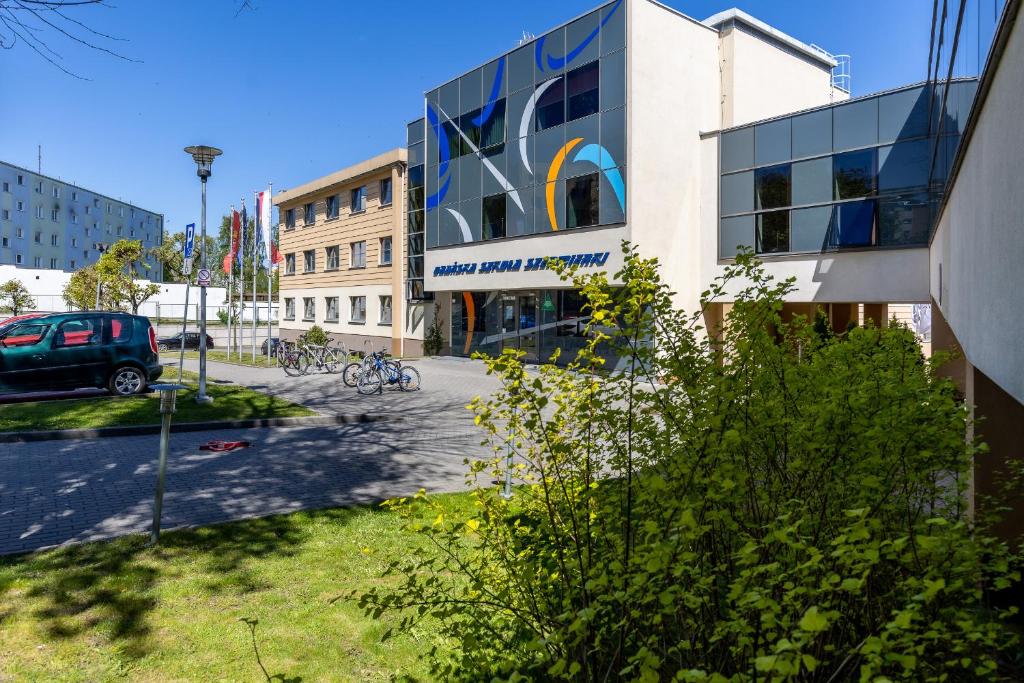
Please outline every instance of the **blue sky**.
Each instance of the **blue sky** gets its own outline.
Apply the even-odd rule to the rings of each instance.
[[[54,39],[52,44],[87,81],[71,79],[22,46],[0,54],[0,159],[35,169],[38,143],[43,147],[42,171],[165,214],[171,232],[198,218],[199,186],[191,159],[180,150],[188,144],[212,144],[225,150],[208,185],[211,223],[232,204],[273,182],[275,191],[291,187],[404,143],[405,124],[422,110],[422,92],[515,46],[523,30],[540,33],[598,5],[598,0],[527,0],[512,2],[376,0],[370,3],[250,0],[255,9],[235,13],[242,0],[124,0],[114,6],[84,9],[74,14],[97,29],[128,39],[115,47],[140,62],[125,62]],[[852,53],[854,95],[863,94],[925,79],[932,0],[798,0],[669,0],[668,4],[699,20],[733,5],[799,39],[837,53]]]

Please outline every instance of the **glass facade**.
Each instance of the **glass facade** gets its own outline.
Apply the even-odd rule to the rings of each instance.
[[[733,258],[739,246],[750,247],[760,254],[811,253],[844,249],[927,246],[934,216],[978,83],[972,79],[952,82],[945,111],[941,111],[942,87],[914,86],[723,132],[720,147],[719,258]]]
[[[615,0],[425,94],[425,118],[410,123],[407,129],[409,164],[407,217],[409,229],[409,300],[429,299],[421,277],[424,251],[432,248],[580,228],[622,224],[626,213],[625,124],[625,34],[626,0]]]

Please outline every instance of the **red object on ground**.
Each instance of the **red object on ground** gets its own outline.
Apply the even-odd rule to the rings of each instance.
[[[201,450],[216,452],[227,452],[251,446],[250,441],[232,441],[212,440],[198,447]]]

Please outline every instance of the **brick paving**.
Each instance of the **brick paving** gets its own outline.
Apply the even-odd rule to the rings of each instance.
[[[386,390],[383,396],[360,396],[335,374],[290,378],[277,369],[257,369],[210,363],[209,376],[234,381],[305,404],[324,413],[352,414],[372,411],[400,419],[383,422],[323,427],[272,428],[172,434],[162,528],[200,525],[309,509],[372,502],[425,489],[432,491],[453,491],[465,487],[465,458],[486,456],[466,405],[476,394],[488,393],[496,386],[478,363],[454,360],[428,360],[416,363],[423,376],[423,391],[406,393]],[[0,554],[28,551],[62,544],[108,538],[128,533],[146,532],[150,529],[159,437],[155,435],[0,445]],[[229,453],[200,452],[197,446],[211,439],[250,440],[254,446]]]

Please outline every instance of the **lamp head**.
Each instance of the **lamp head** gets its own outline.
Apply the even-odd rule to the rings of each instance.
[[[197,174],[201,179],[205,180],[212,175],[212,164],[214,159],[218,156],[222,154],[222,150],[217,148],[203,145],[185,147],[184,151],[192,156],[197,165]]]

